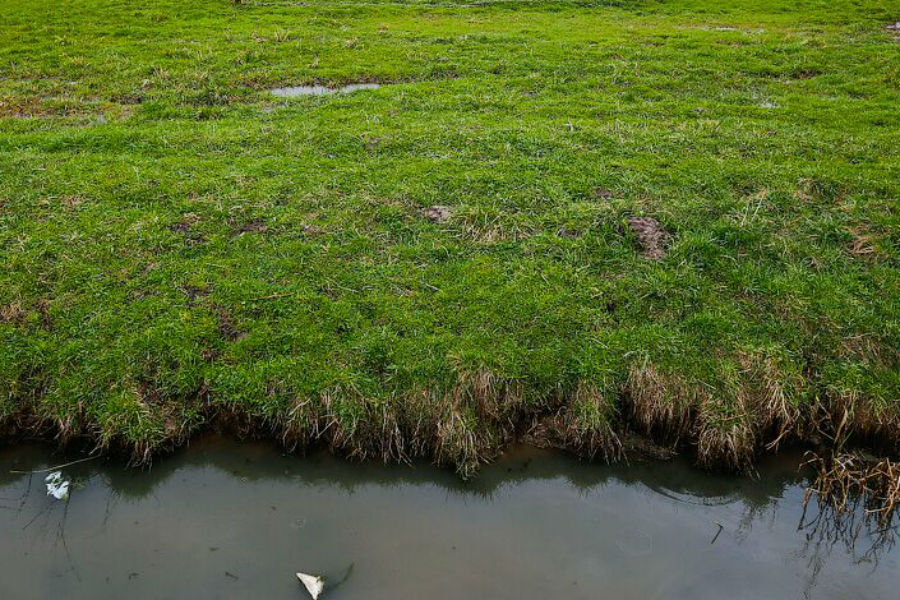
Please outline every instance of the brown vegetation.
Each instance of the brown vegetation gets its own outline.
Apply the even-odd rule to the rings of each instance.
[[[728,399],[652,364],[633,367],[621,388],[602,388],[584,381],[538,395],[524,389],[520,382],[499,378],[485,370],[459,376],[458,383],[445,391],[420,389],[385,399],[368,398],[351,389],[333,388],[314,398],[297,399],[275,414],[259,414],[233,404],[217,404],[205,388],[199,390],[189,419],[144,384],[137,385],[122,418],[157,424],[165,443],[125,441],[114,436],[123,423],[106,423],[102,431],[84,432],[84,409],[58,417],[35,418],[23,412],[5,422],[6,434],[22,433],[55,438],[61,443],[85,437],[97,442],[97,450],[126,449],[135,464],[147,464],[155,453],[181,445],[197,430],[213,427],[243,437],[277,437],[288,450],[297,451],[320,445],[350,459],[404,462],[427,456],[437,464],[452,467],[463,477],[469,477],[514,441],[563,449],[585,458],[611,462],[648,456],[663,457],[680,452],[691,453],[704,468],[751,472],[758,455],[788,442],[833,450],[834,458],[814,460],[818,476],[811,493],[840,509],[850,506],[851,498],[862,497],[871,511],[887,519],[900,499],[899,463],[891,459],[876,460],[859,453],[841,453],[855,439],[874,441],[894,439],[895,444],[882,443],[878,446],[896,452],[897,417],[876,409],[859,398],[835,395],[831,402],[808,405],[796,402],[804,382],[786,378],[774,359],[748,355]],[[230,336],[241,334],[225,312],[218,323]]]
[[[867,515],[877,520],[880,526],[888,524],[900,503],[900,462],[873,457],[860,452],[852,452],[825,456],[812,455],[807,462],[816,469],[817,474],[812,486],[807,490],[805,501],[807,505],[814,495],[820,503],[829,506],[838,514],[853,512],[860,503],[864,506]]]

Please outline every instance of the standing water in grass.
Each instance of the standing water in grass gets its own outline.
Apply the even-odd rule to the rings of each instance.
[[[296,86],[277,88],[272,89],[271,93],[276,96],[285,97],[295,97],[313,95],[324,95],[342,93],[348,93],[360,90],[378,89],[381,85],[373,83],[361,83],[357,84],[349,84],[336,88],[332,88],[318,85]]]
[[[39,446],[0,450],[0,574],[0,598],[304,598],[296,571],[326,576],[325,599],[592,598],[765,598],[878,599],[895,597],[900,553],[893,543],[897,521],[880,535],[827,520],[816,521],[815,505],[803,521],[804,476],[798,472],[799,456],[788,456],[762,465],[759,479],[711,476],[680,461],[612,467],[580,462],[565,456],[520,447],[468,482],[424,464],[411,467],[351,464],[321,453],[304,458],[283,455],[267,444],[239,444],[212,436],[146,470],[127,469],[115,462],[88,461],[61,470],[73,483],[68,503],[46,496],[43,473],[23,474],[67,461]]]

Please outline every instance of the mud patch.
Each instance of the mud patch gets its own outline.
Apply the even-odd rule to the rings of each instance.
[[[266,233],[269,228],[262,220],[256,219],[238,226],[235,225],[235,234],[239,236],[248,233]]]
[[[195,306],[198,304],[199,300],[209,295],[210,291],[208,289],[192,285],[186,285],[179,289],[187,298],[189,306]]]
[[[0,306],[0,324],[11,324],[18,325],[24,323],[28,315],[27,311],[22,308],[18,303],[14,303],[3,306]]]
[[[874,255],[876,252],[872,236],[867,233],[863,230],[853,230],[851,232],[852,240],[847,249],[850,254],[857,257],[864,257]]]
[[[227,341],[236,341],[246,337],[246,333],[237,327],[228,311],[220,308],[217,313],[217,328],[220,335]]]
[[[40,327],[47,331],[53,331],[53,322],[50,313],[50,301],[46,299],[41,299],[36,302],[35,306],[39,319]]]
[[[315,225],[303,225],[300,230],[302,236],[315,236],[323,234],[324,232],[323,228]]]
[[[65,210],[70,211],[74,210],[84,202],[83,198],[79,196],[69,195],[64,195],[56,198],[56,202],[64,208]]]
[[[170,225],[169,229],[174,232],[185,233],[190,231],[193,226],[199,221],[199,217],[193,213],[187,213],[182,216],[182,220]]]
[[[428,220],[434,223],[443,223],[449,220],[452,214],[450,207],[443,205],[435,205],[428,208],[423,211],[423,216]]]
[[[184,221],[180,221],[173,224],[169,227],[172,232],[179,233],[186,233],[190,231],[191,227],[191,223]]]
[[[818,69],[812,68],[808,68],[806,69],[800,69],[796,70],[791,74],[790,78],[797,80],[807,80],[822,75],[823,71]]]
[[[305,96],[316,96],[351,93],[356,91],[377,89],[381,88],[380,84],[374,83],[354,83],[335,88],[318,85],[304,86],[295,86],[270,89],[271,94],[278,97],[286,97],[291,98]]]
[[[636,242],[640,249],[643,257],[653,260],[658,260],[663,258],[666,254],[666,248],[671,239],[671,236],[661,223],[652,217],[628,217],[627,223],[630,230],[635,237]]]
[[[580,238],[582,234],[580,231],[572,229],[562,226],[557,231],[557,236],[562,238],[575,239]]]
[[[189,213],[184,215],[182,220],[174,223],[169,226],[170,231],[174,233],[179,233],[183,235],[187,243],[191,245],[205,242],[206,238],[202,233],[193,229],[200,219],[192,213]]]
[[[47,299],[39,299],[34,304],[33,309],[29,310],[18,303],[13,303],[0,306],[0,325],[5,324],[17,326],[22,326],[31,323],[47,331],[52,331],[52,319],[49,311],[50,303]]]

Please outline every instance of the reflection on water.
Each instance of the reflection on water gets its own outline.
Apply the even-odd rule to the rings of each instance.
[[[270,90],[273,95],[281,97],[295,97],[311,95],[324,95],[340,93],[348,93],[360,90],[377,89],[381,86],[375,83],[358,83],[356,84],[350,84],[337,88],[331,88],[317,85],[309,86],[298,86],[278,88]]]
[[[802,528],[804,477],[797,472],[798,457],[776,459],[763,466],[758,479],[706,475],[680,462],[611,467],[579,462],[557,454],[521,448],[483,471],[472,483],[461,483],[453,474],[423,465],[410,467],[347,463],[322,453],[304,458],[284,456],[268,445],[233,442],[211,436],[146,471],[130,470],[113,461],[95,460],[63,469],[74,485],[68,504],[47,498],[42,474],[10,473],[36,470],[71,459],[35,446],[0,451],[0,598],[158,598],[162,597],[303,598],[294,574],[297,570],[326,575],[331,585],[323,598],[409,599],[476,598],[895,598],[898,569],[895,522],[886,533],[852,525],[808,514]]]

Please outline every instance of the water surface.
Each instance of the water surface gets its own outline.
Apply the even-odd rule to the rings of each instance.
[[[0,449],[0,598],[306,598],[293,574],[299,570],[328,576],[333,585],[323,599],[598,598],[896,598],[900,556],[889,535],[878,543],[864,527],[854,537],[839,533],[826,523],[800,528],[804,482],[795,456],[764,464],[759,480],[706,475],[683,462],[604,467],[556,454],[521,448],[483,471],[474,483],[462,484],[453,474],[421,464],[410,467],[347,463],[324,454],[305,457],[284,456],[268,444],[237,443],[212,436],[171,457],[159,460],[150,471],[128,470],[116,461],[92,460],[62,470],[74,483],[68,503],[47,498],[42,474],[10,473],[39,469],[69,460],[40,446]]]
[[[336,88],[332,88],[318,85],[306,86],[297,86],[277,88],[270,90],[273,95],[281,97],[295,97],[311,95],[324,95],[342,93],[349,93],[360,90],[377,89],[381,86],[375,83],[358,83],[354,84],[349,84]]]

